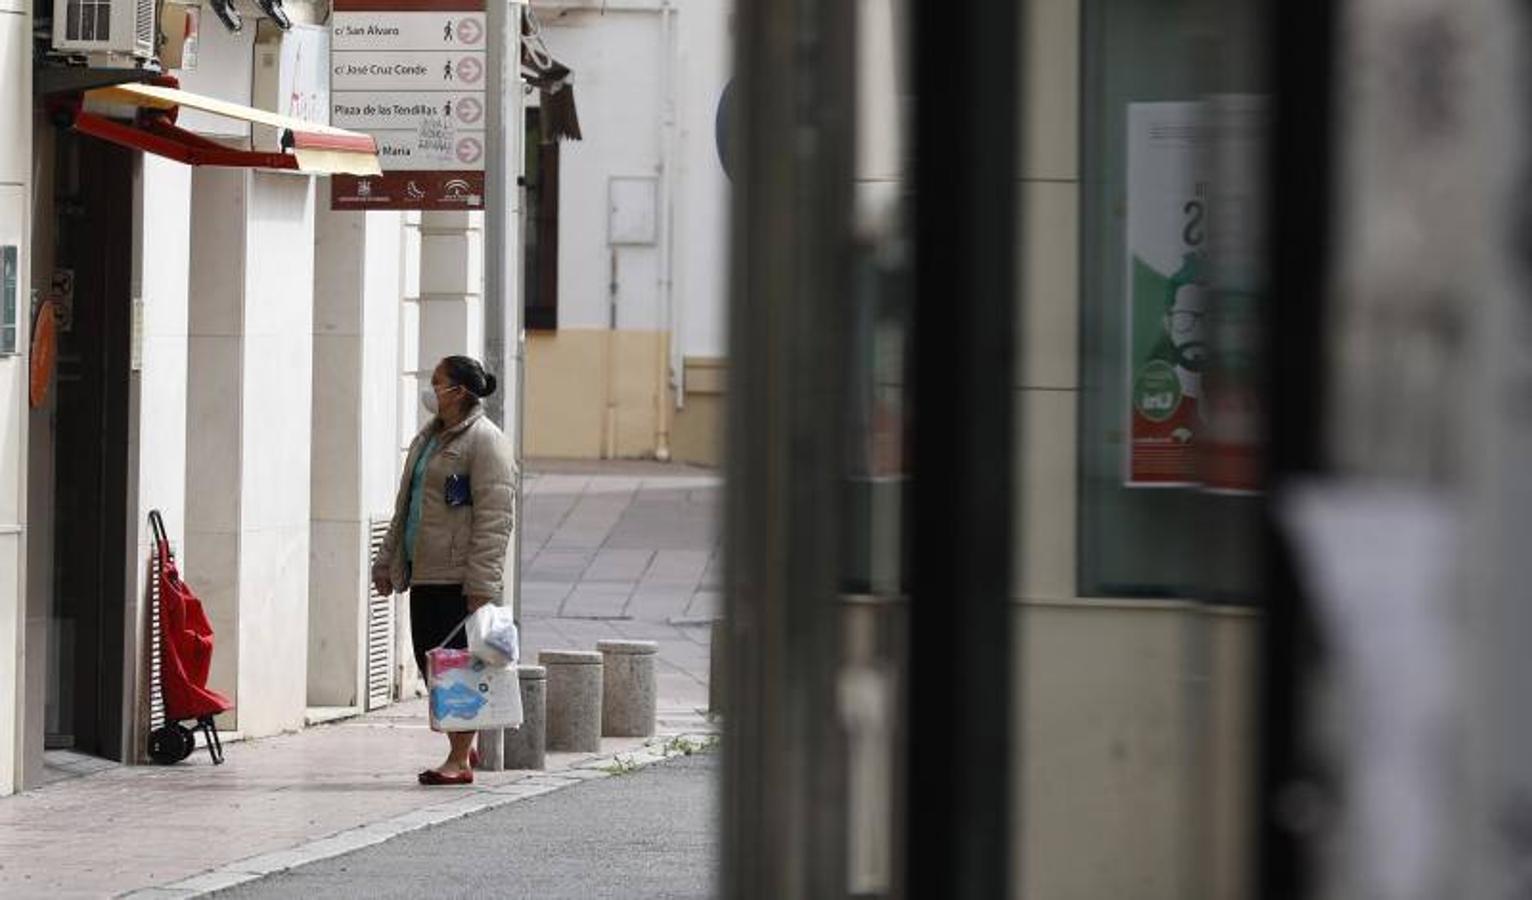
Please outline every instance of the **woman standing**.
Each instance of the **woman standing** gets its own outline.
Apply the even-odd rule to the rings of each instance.
[[[480,400],[496,391],[496,379],[477,361],[463,355],[444,358],[433,371],[430,388],[422,391],[422,402],[435,416],[412,442],[397,495],[393,519],[372,571],[374,586],[383,595],[408,589],[414,652],[423,677],[427,675],[425,652],[442,644],[468,614],[501,596],[504,565],[512,529],[515,467],[512,449],[503,434],[483,413]],[[473,731],[449,733],[450,749],[445,763],[418,774],[421,785],[472,784]],[[447,646],[465,648],[465,637],[460,630]]]

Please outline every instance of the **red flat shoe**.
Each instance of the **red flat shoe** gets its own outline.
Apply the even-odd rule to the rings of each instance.
[[[471,785],[475,779],[472,770],[466,770],[454,775],[448,775],[433,769],[428,769],[419,773],[418,780],[421,785],[432,786]]]

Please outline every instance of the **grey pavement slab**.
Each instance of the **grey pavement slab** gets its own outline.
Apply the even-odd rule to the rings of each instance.
[[[632,583],[597,583],[583,582],[575,586],[560,609],[559,617],[563,619],[614,619],[622,617],[634,587]]]
[[[583,581],[593,581],[636,582],[643,578],[656,554],[654,550],[641,548],[625,549],[608,548],[599,550],[582,576]]]
[[[575,582],[581,578],[595,556],[595,549],[551,548],[544,549],[533,558],[522,574],[523,581],[558,581]]]
[[[686,588],[663,588],[647,587],[641,582],[630,597],[626,613],[628,617],[635,620],[667,623],[673,618],[683,615],[691,602],[693,590]]]
[[[651,564],[641,576],[642,586],[655,588],[674,587],[693,588],[701,582],[708,569],[711,556],[710,550],[655,550]]]
[[[239,900],[309,896],[423,897],[470,898],[494,896],[576,900],[643,897],[702,898],[714,896],[718,863],[718,758],[708,753],[659,762],[622,776],[601,778],[400,836],[379,845],[242,884],[221,895]]]

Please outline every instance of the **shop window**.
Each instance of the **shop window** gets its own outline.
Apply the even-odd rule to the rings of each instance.
[[[1215,198],[1230,189],[1213,151],[1222,145],[1222,124],[1230,115],[1260,120],[1259,52],[1241,45],[1243,2],[1217,5],[1189,0],[1149,4],[1134,0],[1086,0],[1082,22],[1081,195],[1081,382],[1079,428],[1079,591],[1084,596],[1182,597],[1241,602],[1253,596],[1259,573],[1259,462],[1253,436],[1219,443],[1211,412],[1225,394],[1228,353],[1214,336],[1235,333],[1224,325],[1236,314],[1247,315],[1246,340],[1257,346],[1258,286],[1231,290],[1221,276]],[[1247,364],[1239,390],[1254,392],[1259,380]]]
[[[553,330],[557,329],[559,196],[559,141],[543,128],[542,110],[534,108],[527,110],[525,146],[525,219],[523,233],[524,283],[523,287],[525,327],[529,330]]]

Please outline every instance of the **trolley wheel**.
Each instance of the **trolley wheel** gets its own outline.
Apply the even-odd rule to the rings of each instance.
[[[172,723],[153,730],[149,737],[149,757],[156,763],[167,765],[177,763],[188,758],[195,746],[195,736],[190,730],[178,723]]]

